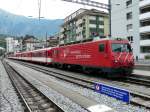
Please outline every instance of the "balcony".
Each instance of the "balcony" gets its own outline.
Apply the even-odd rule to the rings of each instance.
[[[139,6],[142,7],[149,5],[150,5],[150,0],[143,0],[142,2],[141,0]]]
[[[89,24],[89,27],[92,28],[96,28],[96,24]]]
[[[148,13],[144,13],[140,15],[140,20],[150,19],[150,12],[146,12]]]
[[[78,27],[76,30],[77,33],[81,32],[83,29],[83,27]]]
[[[81,19],[79,19],[76,24],[78,25],[82,23],[84,21]]]
[[[150,31],[150,26],[143,26],[145,27],[140,27],[140,33],[149,33]]]
[[[140,46],[150,46],[150,40],[141,40],[140,42]]]

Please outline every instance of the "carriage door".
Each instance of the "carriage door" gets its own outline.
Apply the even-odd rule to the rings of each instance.
[[[99,46],[99,59],[101,64],[103,65],[107,64],[104,62],[106,62],[108,55],[106,51],[107,51],[106,47],[106,43],[100,43]]]

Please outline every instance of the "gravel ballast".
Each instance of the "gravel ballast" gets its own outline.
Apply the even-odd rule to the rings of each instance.
[[[118,100],[102,94],[97,93],[91,90],[81,87],[77,86],[77,85],[62,81],[54,80],[56,81],[68,88],[68,89],[73,90],[87,97],[100,103],[102,103],[112,108],[118,112],[150,112],[150,110],[148,110],[143,107],[134,106],[130,104],[127,104],[123,102]]]
[[[56,78],[46,75],[41,77],[43,78],[44,81],[44,78],[47,79],[49,78],[58,83],[60,83],[60,85],[62,85],[69,89],[70,90],[76,91],[77,92],[91,99],[92,100],[94,100],[98,102],[106,105],[112,108],[117,112],[150,112],[150,111],[142,107],[134,106],[130,104],[127,104],[123,102],[110,97],[102,94],[97,93],[91,90],[81,87],[77,85],[66,82],[61,80],[61,81],[56,79]]]
[[[7,73],[6,72],[0,60],[0,112],[22,112],[24,111],[22,106],[19,100],[15,90],[14,91],[14,87],[12,85]]]
[[[42,76],[43,81],[45,77],[45,81],[46,79],[50,79],[64,86],[70,90],[76,91],[77,92],[89,98],[98,102],[106,105],[112,108],[117,112],[150,112],[150,111],[142,107],[134,106],[130,104],[127,104],[113,98],[109,97],[105,95],[100,94],[88,89],[78,86],[74,84],[69,83],[64,81],[57,80],[56,78],[46,75],[42,75]],[[29,76],[25,76],[31,81],[34,82],[35,85],[42,91],[50,97],[59,104],[63,104],[62,107],[68,112],[83,112],[87,110],[85,110],[76,104],[75,104],[68,99],[63,96],[62,96],[58,93],[57,92],[52,90],[48,87],[44,85],[40,82],[34,78]],[[79,110],[74,110],[74,109],[78,109]],[[57,97],[60,96],[62,97]]]

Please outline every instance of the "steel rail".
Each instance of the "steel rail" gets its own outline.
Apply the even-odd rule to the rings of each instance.
[[[14,87],[19,95],[19,96],[23,102],[26,110],[24,110],[28,112],[32,112],[34,111],[34,107],[36,107],[32,105],[36,105],[39,107],[35,109],[37,110],[35,111],[39,110],[40,111],[46,112],[45,111],[49,109],[49,110],[53,110],[57,112],[65,112],[60,108],[62,107],[60,107],[53,102],[46,96],[40,91],[35,87],[28,81],[21,76],[16,70],[9,65],[7,63],[3,62],[5,68],[7,73],[8,73],[10,79]],[[29,86],[21,86],[22,84],[20,82],[24,83],[24,82],[31,87],[28,88],[31,88],[31,90],[28,90],[28,92],[25,93],[21,92],[20,88],[18,87],[17,83],[20,83],[19,85],[25,90],[25,88],[26,88]],[[45,107],[43,106],[44,107],[40,106],[43,104],[41,104],[37,101],[35,99],[38,96],[40,96],[40,98],[43,98],[43,102],[42,103],[44,102],[44,104],[49,104],[48,107],[43,108]],[[37,93],[34,93],[35,97],[34,95],[35,98],[34,97],[32,102],[34,103],[35,104],[30,104],[31,102],[30,100],[31,100],[29,91],[33,91]],[[17,82],[15,81],[16,76],[21,78],[21,81],[17,79]],[[27,94],[29,95],[24,95],[26,94],[29,93]],[[29,102],[28,99],[30,99]],[[26,97],[29,96],[30,96],[30,97]],[[41,109],[42,107],[42,111]],[[33,98],[33,95],[32,96]]]

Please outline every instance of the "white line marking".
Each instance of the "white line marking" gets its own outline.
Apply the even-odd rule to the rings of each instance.
[[[112,111],[112,108],[111,108],[107,106],[102,104],[103,105],[95,105],[87,108],[89,111],[94,112],[105,112]]]

